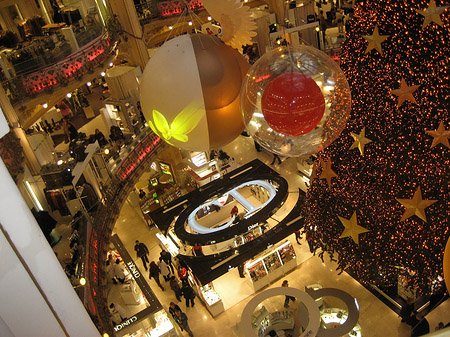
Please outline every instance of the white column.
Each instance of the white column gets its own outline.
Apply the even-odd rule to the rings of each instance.
[[[0,266],[0,297],[2,305],[0,305],[0,318],[10,330],[4,333],[0,330],[0,335],[8,336],[9,331],[15,336],[57,337],[61,336],[80,337],[99,337],[100,335],[60,265],[56,257],[8,172],[2,160],[0,160],[0,183],[2,187],[0,195],[0,255],[2,259]],[[0,132],[5,130],[5,120],[0,120]],[[1,132],[0,137],[5,134]]]

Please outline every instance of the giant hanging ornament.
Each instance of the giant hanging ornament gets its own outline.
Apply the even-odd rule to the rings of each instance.
[[[246,128],[249,134],[262,146],[272,152],[285,156],[303,156],[315,153],[327,147],[337,138],[344,128],[350,114],[351,100],[350,89],[344,74],[336,63],[327,55],[313,47],[305,46],[297,47],[280,47],[264,55],[251,67],[243,84],[241,92],[241,107]]]
[[[235,139],[242,131],[244,127],[240,111],[240,99],[239,95],[243,78],[250,66],[239,53],[215,37],[203,34],[181,35],[168,41],[161,46],[147,64],[143,74],[140,93],[141,106],[145,117],[153,131],[168,143],[179,148],[195,151],[206,151],[220,148]]]

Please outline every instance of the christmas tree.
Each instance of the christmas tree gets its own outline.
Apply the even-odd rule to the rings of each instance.
[[[342,271],[348,268],[359,281],[367,285],[374,284],[382,288],[396,285],[400,277],[421,294],[430,294],[432,282],[443,275],[442,265],[444,248],[449,237],[450,173],[450,151],[448,142],[450,125],[450,15],[449,0],[388,0],[384,1],[361,1],[355,9],[354,17],[348,22],[346,40],[342,48],[341,66],[350,84],[352,95],[352,112],[346,128],[334,143],[318,155],[305,206],[307,225],[304,230],[311,241],[311,248],[322,256],[325,251],[338,261],[338,269]]]

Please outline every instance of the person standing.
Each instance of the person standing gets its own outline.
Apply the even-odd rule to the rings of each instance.
[[[108,259],[106,262],[106,273],[108,281],[112,280],[114,284],[117,284],[117,282],[114,275],[114,267],[110,262]]]
[[[178,281],[175,276],[172,276],[171,275],[169,284],[171,289],[173,290],[178,301],[181,302],[181,298],[182,292]]]
[[[204,254],[202,250],[202,246],[198,245],[194,246],[192,248],[193,255],[198,257],[199,256],[204,256]]]
[[[180,265],[178,269],[178,276],[180,280],[181,282],[182,280],[182,282],[186,280],[187,282],[188,273],[186,268]]]
[[[411,319],[413,319],[413,323],[411,333],[411,337],[416,337],[425,335],[429,333],[430,329],[429,324],[426,318],[421,314],[417,314]]]
[[[343,33],[344,31],[344,16],[341,11],[342,10],[338,10],[336,13],[336,21],[339,33]]]
[[[413,322],[414,320],[412,316],[413,316],[414,306],[414,301],[412,298],[408,298],[406,302],[402,307],[400,311],[401,322],[403,323],[403,322],[411,326],[413,325]]]
[[[163,259],[166,264],[170,267],[172,273],[174,274],[174,268],[172,264],[172,257],[170,253],[164,250],[163,249],[160,253],[160,255]]]
[[[159,276],[161,272],[159,267],[158,267],[154,261],[150,262],[149,278],[153,278],[157,284],[161,289],[163,291],[165,290],[163,286],[161,285],[160,281]]]
[[[115,326],[127,318],[126,312],[121,306],[117,304],[111,303],[109,307],[109,310],[112,316],[112,321]]]
[[[149,260],[148,257],[149,251],[147,247],[144,243],[142,243],[137,240],[135,242],[134,250],[136,251],[138,259],[139,258],[141,258],[142,261],[145,269],[146,271],[148,270],[147,265],[148,262],[149,264]]]
[[[188,308],[190,303],[193,308],[195,304],[194,302],[195,294],[193,288],[187,283],[189,282],[185,282],[181,290],[186,302],[186,308],[187,306]]]
[[[298,241],[302,239],[300,232],[300,230],[296,230],[295,232],[295,236],[297,244],[301,245],[301,242]]]
[[[124,284],[125,278],[126,277],[125,274],[124,268],[120,263],[120,259],[116,259],[116,260],[113,271],[114,271],[114,277],[118,279],[121,284]]]
[[[237,206],[238,205],[234,205],[230,212],[231,217],[236,216],[237,216],[238,212],[239,214],[239,210]]]
[[[325,49],[326,41],[326,35],[327,23],[325,18],[323,14],[323,10],[320,10],[318,19],[319,19],[320,30],[322,31],[323,41],[323,49]]]
[[[175,316],[174,318],[180,327],[182,331],[186,330],[187,333],[188,331],[189,336],[192,337],[194,336],[188,324],[188,319],[186,314],[182,312],[178,309],[179,310],[175,310]]]
[[[289,305],[289,302],[290,300],[294,302],[295,302],[295,297],[286,295],[285,297],[284,306],[286,309]],[[282,287],[289,287],[288,282],[288,280],[284,280],[282,284]]]
[[[164,261],[162,257],[160,256],[159,260],[157,264],[160,270],[163,277],[166,282],[170,280],[170,270],[168,266]]]
[[[282,162],[280,157],[275,153],[273,153],[273,159],[271,164],[269,165],[274,165],[275,161],[278,161],[278,164],[281,164]]]

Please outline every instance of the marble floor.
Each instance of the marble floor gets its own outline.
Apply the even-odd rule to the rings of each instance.
[[[318,283],[325,287],[335,287],[346,291],[357,299],[360,307],[359,323],[362,331],[362,335],[366,337],[375,336],[410,336],[410,326],[400,322],[400,317],[345,272],[338,276],[335,264],[326,259],[324,263],[316,256],[312,256],[304,239],[302,245],[297,245],[293,234],[288,239],[293,243],[297,254],[298,265],[292,272],[271,284],[268,288],[281,286],[282,280],[288,279],[289,286],[304,290],[305,286]],[[187,308],[183,302],[177,303],[188,316],[191,329],[196,337],[227,336],[235,336],[233,329],[239,320],[243,309],[252,296],[247,297],[243,296],[242,300],[214,318],[210,314],[197,297],[195,308]],[[142,262],[135,257],[134,244],[137,239],[146,244],[150,251],[150,261],[156,261],[161,250],[158,240],[155,235],[158,231],[156,227],[149,228],[144,221],[139,209],[134,208],[130,202],[125,202],[113,232],[118,235],[130,254],[135,260],[138,267],[143,270]],[[240,165],[257,158],[269,165],[272,160],[272,155],[266,151],[256,152],[251,138],[239,136],[236,140],[223,148]],[[284,160],[282,164],[273,166],[289,183],[290,196],[284,206],[286,213],[296,200],[296,194],[299,188],[306,190],[305,182],[297,172],[296,158],[289,158]],[[448,300],[427,316],[432,332],[441,320],[446,324],[450,319],[450,302]],[[177,302],[175,296],[163,279],[161,281],[167,290],[162,291],[153,280],[149,280],[146,272],[146,279],[162,304],[167,309],[171,301]],[[233,282],[220,286],[222,291],[226,291],[226,287],[234,287]],[[181,336],[188,336],[186,332],[179,332]]]

